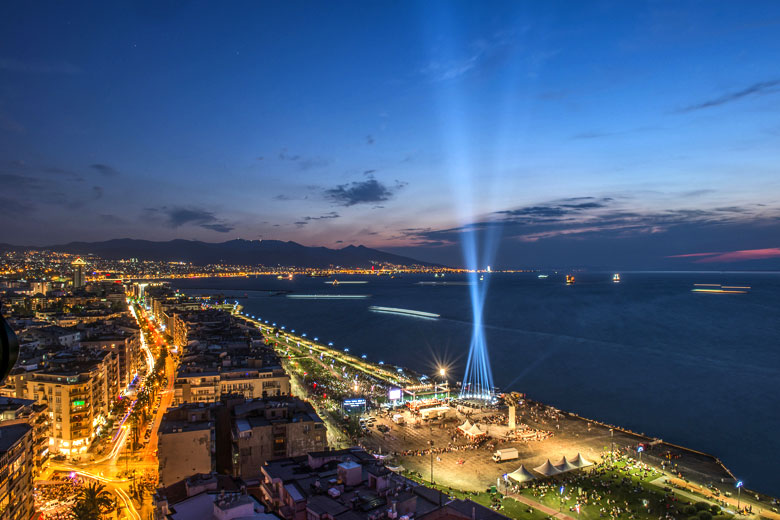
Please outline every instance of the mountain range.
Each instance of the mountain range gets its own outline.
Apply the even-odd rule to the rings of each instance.
[[[436,265],[366,247],[352,245],[339,249],[306,246],[291,241],[238,239],[217,243],[178,239],[169,241],[154,241],[131,239],[114,239],[100,242],[77,242],[36,248],[0,244],[0,250],[21,250],[38,249],[82,255],[92,254],[105,259],[115,260],[134,258],[153,261],[182,261],[200,265],[220,263],[238,265],[291,266],[317,268],[325,268],[330,266],[353,267],[369,267],[374,263],[389,263],[399,265]]]

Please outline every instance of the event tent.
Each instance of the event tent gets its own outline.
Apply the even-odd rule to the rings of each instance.
[[[467,420],[457,428],[465,433],[469,431],[470,428],[471,430],[472,424]]]
[[[477,437],[486,433],[482,431],[477,424],[473,424],[469,430],[465,432],[465,433],[471,437]]]
[[[524,465],[521,465],[518,469],[513,472],[508,474],[506,477],[516,483],[520,484],[535,479],[535,478],[529,471],[525,469]]]
[[[563,456],[562,460],[557,464],[555,466],[561,473],[566,472],[577,469],[579,467],[569,462],[565,456]]]
[[[561,471],[551,464],[549,458],[545,463],[540,466],[533,468],[536,472],[546,476],[550,476],[555,475],[561,473]]]
[[[578,453],[577,456],[571,463],[578,468],[581,468],[593,465],[593,462],[591,462],[582,457],[581,453]]]

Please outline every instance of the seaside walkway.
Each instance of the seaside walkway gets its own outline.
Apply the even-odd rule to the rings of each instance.
[[[695,502],[701,501],[716,505],[723,507],[721,502],[725,502],[734,509],[726,510],[731,514],[744,517],[760,517],[775,520],[780,520],[780,514],[776,513],[769,507],[763,506],[758,504],[750,497],[745,493],[740,502],[741,506],[748,505],[753,506],[753,513],[737,515],[736,512],[738,500],[734,497],[718,496],[714,495],[709,489],[691,483],[672,476],[665,475],[654,480],[649,484],[663,488],[671,485],[674,493],[685,497]]]

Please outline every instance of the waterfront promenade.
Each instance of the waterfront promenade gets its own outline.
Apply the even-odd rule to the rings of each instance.
[[[533,430],[550,433],[542,441],[503,440],[507,430],[504,407],[468,410],[470,420],[486,430],[491,438],[490,442],[476,448],[468,448],[462,438],[458,440],[454,429],[467,417],[462,413],[449,421],[424,424],[403,407],[393,412],[373,413],[376,423],[355,441],[372,452],[389,457],[389,461],[421,476],[423,481],[430,481],[431,459],[428,449],[432,440],[437,449],[433,461],[434,480],[437,484],[477,494],[496,484],[498,478],[523,464],[527,468],[534,468],[549,460],[556,464],[564,455],[571,459],[579,453],[588,460],[599,462],[612,451],[623,456],[638,457],[637,447],[641,444],[645,448],[644,461],[658,472],[653,482],[642,482],[642,486],[661,494],[670,493],[682,501],[706,501],[723,505],[730,514],[736,513],[736,501],[727,495],[733,491],[733,475],[714,457],[681,447],[667,444],[657,439],[593,421],[526,399],[518,411],[518,422]],[[279,350],[295,356],[284,364],[293,378],[299,377],[303,361],[326,367],[335,381],[342,378],[342,368],[382,380],[387,387],[413,383],[409,377],[400,378],[385,367],[366,361],[300,336],[277,330],[278,336],[274,333],[275,327],[244,317],[250,326],[258,327]],[[743,491],[740,504],[752,506],[755,517],[760,510],[764,516],[776,520],[773,499],[766,497],[755,498],[755,493]],[[493,450],[508,447],[518,448],[519,459],[497,465],[490,458]],[[328,424],[335,434],[328,436],[342,446],[345,439],[337,423],[331,420]],[[677,479],[699,492],[685,490],[680,486],[660,486],[664,479]],[[326,415],[326,401],[319,396],[311,396],[319,406],[318,412]],[[399,412],[406,415],[403,424],[396,424],[391,417]],[[534,502],[536,507],[549,507],[524,495],[520,502]],[[309,391],[300,379],[294,391],[304,393]]]

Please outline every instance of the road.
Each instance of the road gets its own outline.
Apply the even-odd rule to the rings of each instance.
[[[273,334],[274,327],[265,324],[259,321],[243,315],[235,314],[240,318],[260,329],[268,338],[292,346],[307,348],[327,356],[334,358],[337,362],[350,367],[367,375],[381,379],[389,385],[393,386],[406,387],[412,383],[411,379],[401,374],[384,369],[381,365],[368,362],[344,352],[322,345],[305,337],[296,335],[282,330],[278,339]]]
[[[165,373],[167,380],[166,388],[160,391],[161,399],[152,419],[152,430],[149,440],[144,448],[136,452],[127,452],[131,431],[127,421],[136,404],[134,399],[126,413],[117,422],[117,430],[112,439],[109,452],[103,456],[83,463],[52,463],[49,468],[49,472],[57,472],[74,473],[84,478],[102,482],[110,492],[116,495],[123,508],[124,518],[132,520],[141,520],[149,517],[148,512],[144,516],[129,494],[132,480],[127,478],[118,478],[119,474],[126,471],[143,474],[147,470],[157,471],[158,467],[157,451],[158,431],[163,415],[172,402],[175,368],[175,361],[169,355],[166,359]],[[152,335],[162,342],[162,333],[156,328],[156,324],[148,319],[143,308],[130,305],[131,313],[138,322],[153,328]],[[153,353],[142,334],[141,350],[148,374],[153,369],[156,361]],[[140,391],[143,387],[143,381],[139,386]]]

